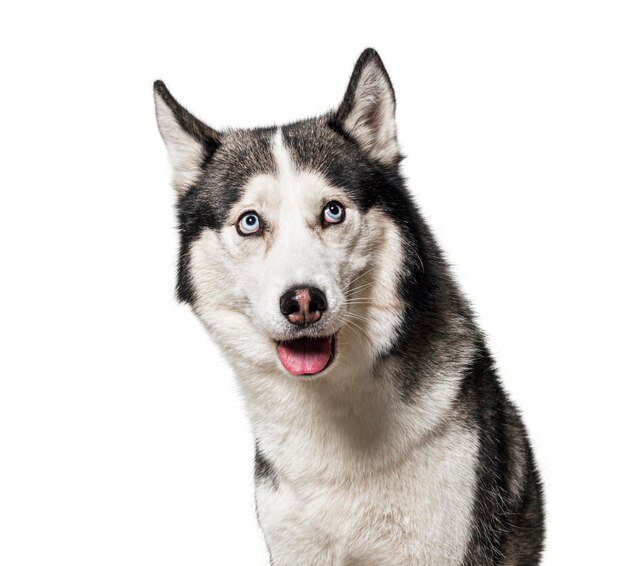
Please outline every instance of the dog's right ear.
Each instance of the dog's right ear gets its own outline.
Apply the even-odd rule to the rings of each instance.
[[[177,102],[168,90],[162,81],[155,81],[154,86],[154,94],[157,120],[159,129],[166,146],[173,171],[173,184],[180,197],[197,182],[205,164],[220,144],[220,134],[196,118]]]

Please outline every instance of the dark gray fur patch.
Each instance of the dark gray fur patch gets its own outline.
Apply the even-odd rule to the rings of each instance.
[[[472,365],[468,368],[458,401],[459,412],[465,415],[469,426],[477,430],[479,434],[479,449],[477,467],[477,485],[473,509],[471,532],[463,566],[496,566],[508,564],[527,566],[539,564],[543,548],[544,531],[543,498],[541,485],[525,429],[518,413],[499,383],[492,358],[484,346],[478,350]]]
[[[279,483],[277,472],[272,464],[265,456],[262,452],[257,443],[255,449],[255,482],[257,485],[263,482],[269,483],[274,489],[278,489]]]

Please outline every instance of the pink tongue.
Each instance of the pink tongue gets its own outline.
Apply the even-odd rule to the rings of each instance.
[[[278,352],[279,358],[285,369],[292,374],[298,375],[303,374],[314,374],[323,370],[327,365],[331,355],[331,347],[332,337],[324,338],[304,338],[292,341],[280,343],[278,346]]]

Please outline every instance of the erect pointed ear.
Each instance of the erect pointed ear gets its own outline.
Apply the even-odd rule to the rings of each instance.
[[[395,108],[395,96],[391,82],[380,57],[374,49],[368,48],[361,54],[356,64],[343,100],[335,116],[335,121],[347,135],[353,138],[368,156],[386,165],[397,165],[400,159],[399,148],[396,135]]]
[[[157,120],[159,129],[166,146],[173,171],[173,184],[179,195],[183,195],[192,186],[196,183],[202,171],[203,166],[220,144],[220,134],[196,118],[178,103],[170,93],[162,81],[155,81],[154,86],[154,92]]]

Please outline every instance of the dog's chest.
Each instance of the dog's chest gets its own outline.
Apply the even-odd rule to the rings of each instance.
[[[472,432],[456,430],[424,447],[415,449],[404,462],[372,475],[340,482],[290,481],[284,478],[274,482],[261,482],[257,487],[257,505],[260,523],[268,544],[275,566],[289,565],[386,566],[410,564],[452,565],[461,563],[469,534],[475,478],[476,438]]]

